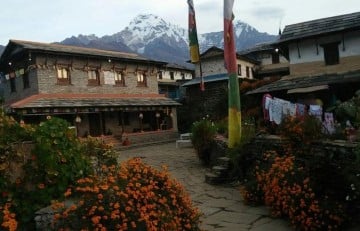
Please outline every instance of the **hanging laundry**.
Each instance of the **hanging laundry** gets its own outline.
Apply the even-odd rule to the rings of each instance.
[[[263,112],[264,120],[269,120],[269,107],[270,101],[272,98],[273,97],[269,94],[264,94],[262,100],[262,104]]]
[[[321,121],[322,121],[322,115],[323,109],[322,111],[322,106],[318,105],[310,105],[309,108],[309,115],[315,116],[317,118]]]
[[[283,100],[281,101],[283,105],[283,115],[286,116],[295,116],[296,114],[296,106],[295,104],[290,102],[290,101]]]
[[[306,112],[306,105],[298,103],[294,104],[296,105],[296,116],[300,117],[305,116]]]
[[[283,115],[283,104],[281,101],[281,100],[275,98],[271,100],[269,106],[269,116],[271,122],[272,120],[275,124],[279,125],[281,123]]]
[[[335,123],[333,113],[329,112],[325,112],[324,115],[324,120],[323,125],[326,130],[325,133],[330,134],[334,134],[336,129],[335,128]]]

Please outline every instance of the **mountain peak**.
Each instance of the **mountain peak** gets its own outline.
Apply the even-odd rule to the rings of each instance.
[[[183,64],[189,59],[188,34],[188,30],[179,26],[167,22],[159,16],[152,14],[139,14],[124,29],[112,35],[107,35],[100,38],[93,34],[87,35],[80,35],[65,39],[61,43],[71,45],[69,44],[90,47],[95,47],[101,49],[106,49],[135,52],[149,58],[162,61]],[[236,44],[237,52],[246,49],[260,43],[274,41],[276,36],[260,32],[248,24],[240,20],[234,21],[234,29],[236,37]],[[223,31],[215,31],[213,32],[198,35],[201,52],[213,46],[223,48]]]
[[[164,20],[158,16],[151,14],[141,14],[137,16],[130,22],[130,23],[128,27],[143,27],[141,28],[149,27],[153,27],[157,25],[168,25],[168,23]]]
[[[151,14],[142,14],[135,17],[125,29],[119,33],[119,34],[127,44],[131,48],[137,52],[143,54],[147,45],[161,38],[164,40],[173,40],[177,42],[186,43],[187,39],[186,34],[186,30],[184,29],[166,22],[165,20],[158,16]]]

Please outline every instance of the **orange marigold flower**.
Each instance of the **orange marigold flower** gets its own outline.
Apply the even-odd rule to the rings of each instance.
[[[109,186],[110,185],[100,185],[99,187],[103,190],[105,191],[108,190]]]
[[[64,194],[65,197],[67,197],[71,195],[71,189],[70,188],[68,189],[67,190]]]
[[[97,224],[100,222],[101,218],[100,216],[93,216],[91,219],[92,223],[96,225]]]

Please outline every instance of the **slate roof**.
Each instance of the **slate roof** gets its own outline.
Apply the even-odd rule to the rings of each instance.
[[[156,62],[160,64],[166,64],[166,62],[156,61],[151,60],[141,56],[135,53],[131,53],[115,51],[97,49],[93,48],[89,48],[74,46],[65,45],[53,43],[43,43],[30,41],[16,40],[10,40],[2,55],[0,60],[3,59],[3,56],[9,55],[8,52],[16,46],[25,49],[35,51],[49,52],[69,54],[73,55],[86,56],[93,56],[120,59],[126,59],[134,61],[151,62]]]
[[[292,89],[310,87],[331,84],[341,83],[360,82],[360,70],[356,70],[358,71],[354,71],[343,73],[324,74],[313,76],[301,76],[297,77],[291,76],[284,77],[281,79],[248,92],[245,94],[267,93],[275,91],[288,90]]]
[[[106,95],[92,94],[68,94],[64,95],[60,94],[40,94],[29,97],[25,99],[12,104],[11,107],[14,109],[43,108],[86,108],[91,107],[95,108],[110,107],[128,107],[151,106],[177,106],[181,104],[171,99],[164,97],[160,95],[141,95],[137,96],[127,95],[120,95],[110,94]]]
[[[287,41],[300,39],[308,37],[316,36],[322,34],[328,34],[342,31],[355,30],[360,29],[360,12],[353,13],[341,15],[309,21],[288,25],[284,29],[280,37],[279,42],[283,42]]]
[[[208,82],[213,82],[217,81],[228,80],[228,74],[226,73],[220,73],[222,74],[217,74],[213,75],[203,76],[203,79],[205,83]],[[183,87],[192,86],[190,85],[200,84],[201,77],[197,77],[181,85]]]
[[[203,60],[220,57],[223,58],[224,56],[224,50],[215,46],[213,46],[211,47],[202,53],[200,55],[200,59]],[[236,55],[238,59],[242,59],[242,60],[250,62],[250,63],[259,64],[259,61],[245,54],[241,54],[238,52],[237,51]],[[189,60],[188,62],[190,62]]]

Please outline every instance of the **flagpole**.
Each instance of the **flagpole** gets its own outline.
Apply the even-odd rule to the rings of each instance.
[[[228,113],[228,147],[232,148],[239,144],[241,139],[241,114],[240,99],[239,82],[237,74],[237,63],[234,32],[233,25],[232,21],[234,17],[232,10],[233,8],[234,0],[224,0],[224,53],[225,65],[228,72],[229,80],[229,91],[228,100],[229,104]]]

